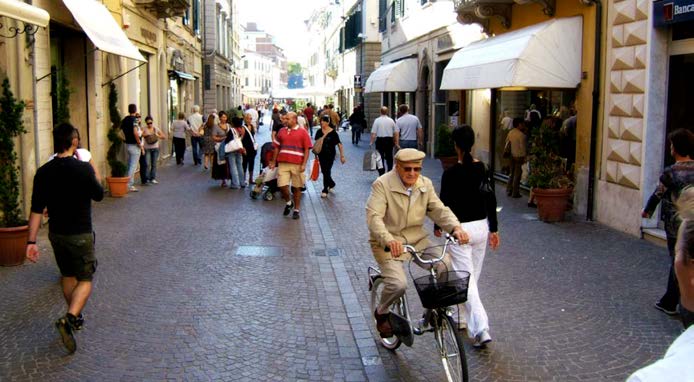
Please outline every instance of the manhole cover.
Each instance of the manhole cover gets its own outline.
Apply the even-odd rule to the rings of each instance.
[[[341,256],[342,254],[342,250],[337,248],[328,248],[330,249],[326,249],[314,250],[313,253],[314,256]]]
[[[279,256],[282,254],[282,250],[280,247],[266,246],[239,246],[236,252],[236,256],[253,257],[264,257]]]

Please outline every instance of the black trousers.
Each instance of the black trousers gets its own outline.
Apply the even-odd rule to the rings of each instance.
[[[354,144],[358,144],[361,138],[361,133],[363,128],[361,125],[355,124],[351,126],[352,128],[352,143]]]
[[[328,188],[334,188],[336,185],[331,175],[332,167],[334,163],[335,157],[334,155],[328,157],[324,157],[319,155],[318,157],[323,177],[323,188],[322,192],[328,192]]]
[[[176,158],[176,162],[177,164],[181,164],[183,163],[184,155],[186,147],[185,142],[185,138],[180,138],[174,137],[173,140],[175,154]]]
[[[248,173],[252,179],[253,175],[255,159],[257,152],[258,151],[253,151],[247,150],[247,154],[243,156],[242,165],[244,173],[244,178]]]
[[[375,143],[375,147],[381,156],[384,163],[384,168],[378,171],[380,175],[384,174],[386,171],[390,171],[393,167],[393,157],[394,139],[391,137],[377,137]]]
[[[671,265],[669,273],[666,291],[659,301],[660,305],[674,311],[676,307],[680,302],[680,293],[678,284],[674,270],[674,260],[676,237],[667,236],[667,245],[670,255]]]

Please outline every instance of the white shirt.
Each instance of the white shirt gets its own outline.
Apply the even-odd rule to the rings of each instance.
[[[652,382],[667,381],[690,382],[694,381],[694,360],[692,357],[694,354],[694,325],[691,326],[676,339],[669,348],[663,358],[633,373],[627,380],[627,382],[643,382],[654,381]]]
[[[81,148],[77,148],[74,156],[79,160],[83,162],[88,162],[92,159],[92,155],[91,154],[87,149]],[[48,159],[48,161],[50,161],[54,159],[57,155],[57,153],[53,153]]]
[[[506,116],[501,121],[502,130],[509,131],[513,128],[513,118]]]
[[[251,122],[255,128],[256,127],[258,126],[258,117],[259,119],[258,112],[254,109],[250,108],[245,111],[244,114],[250,114],[251,116]]]
[[[393,137],[396,125],[392,118],[391,118],[386,115],[382,115],[376,119],[373,124],[372,130],[372,134],[374,134],[378,137]]]
[[[202,115],[201,114],[196,112],[196,113],[190,115],[188,120],[189,124],[189,131],[195,134],[200,135],[199,130],[203,123]]]
[[[417,140],[417,129],[422,129],[422,125],[417,117],[408,113],[404,113],[401,117],[397,119],[395,126],[395,131],[399,133],[399,141],[408,140]]]

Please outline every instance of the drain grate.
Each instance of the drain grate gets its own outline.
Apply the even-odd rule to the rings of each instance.
[[[314,256],[319,256],[324,257],[329,256],[327,257],[336,256],[342,256],[343,252],[342,249],[336,248],[327,248],[329,249],[324,249],[314,250],[313,253]]]
[[[282,251],[281,247],[267,246],[239,246],[236,252],[236,256],[253,257],[267,257],[280,256],[282,255]]]

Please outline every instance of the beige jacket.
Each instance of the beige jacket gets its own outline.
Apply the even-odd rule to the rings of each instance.
[[[451,232],[454,228],[460,224],[453,212],[443,204],[437,195],[431,181],[424,176],[420,176],[416,184],[412,187],[410,196],[396,171],[392,170],[373,182],[371,193],[366,206],[367,223],[370,233],[370,243],[374,257],[379,262],[392,258],[391,254],[384,249],[389,241],[398,240],[406,244],[413,245],[420,250],[429,246],[428,234],[424,228],[425,217],[429,217],[447,232]],[[405,254],[397,258],[397,260],[409,260],[409,255]]]

